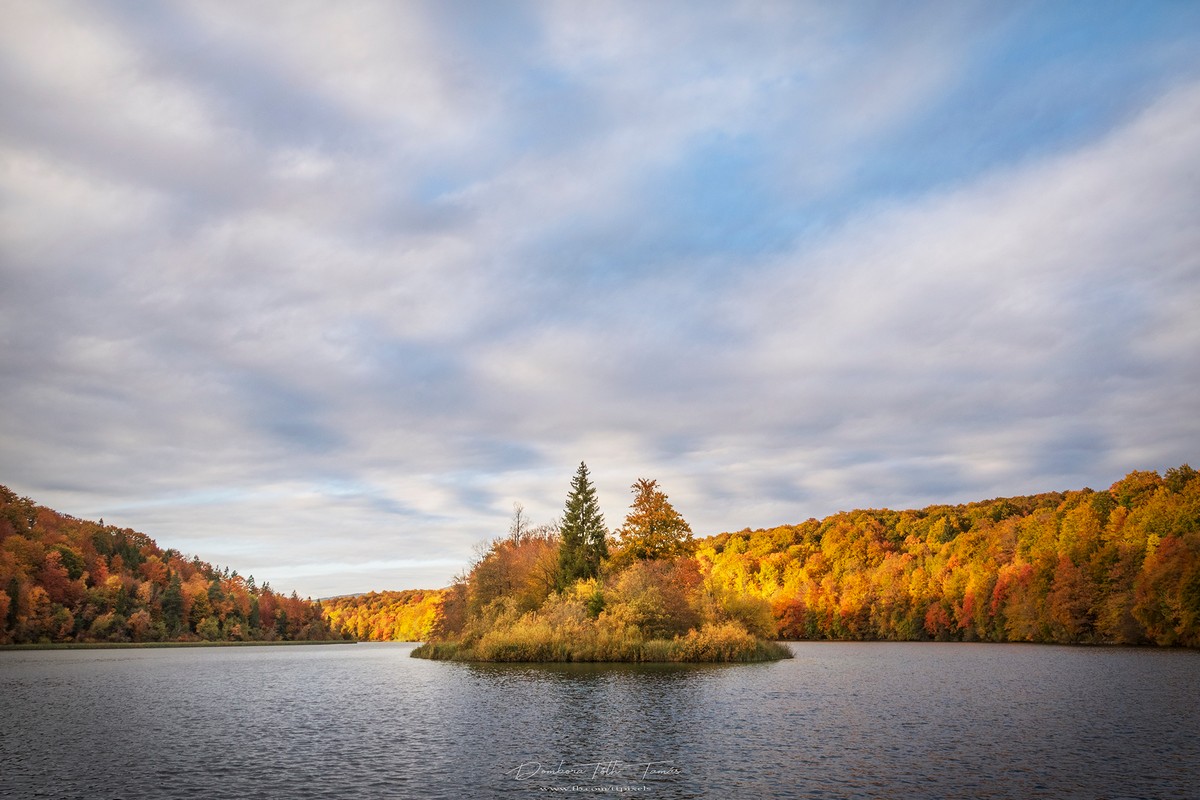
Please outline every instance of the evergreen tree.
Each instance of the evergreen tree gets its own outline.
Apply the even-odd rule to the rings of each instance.
[[[161,599],[162,621],[169,636],[177,636],[183,628],[183,610],[184,606],[181,582],[178,573],[172,573],[167,588],[164,592]]]
[[[287,640],[291,638],[289,634],[289,621],[286,609],[280,608],[276,616],[276,633],[280,639]]]
[[[6,626],[9,631],[15,631],[19,617],[20,581],[14,576],[10,578],[6,591],[10,600],[7,613]]]
[[[639,479],[632,487],[635,499],[620,531],[622,547],[627,555],[637,559],[646,560],[670,558],[682,555],[690,555],[695,548],[690,526],[668,501],[667,495],[658,490],[656,480]]]
[[[581,462],[572,482],[560,527],[561,540],[559,556],[558,584],[560,589],[568,587],[578,579],[594,577],[598,574],[600,563],[608,556],[607,539],[608,535],[586,464]]]

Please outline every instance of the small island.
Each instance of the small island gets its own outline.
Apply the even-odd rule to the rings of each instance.
[[[622,527],[610,538],[586,465],[581,463],[572,481],[562,520],[556,525],[531,526],[518,505],[507,536],[493,540],[466,574],[447,590],[441,615],[432,637],[412,652],[415,657],[445,660],[504,662],[753,662],[792,658],[789,648],[770,639],[776,627],[768,606],[725,591],[706,577],[694,555],[695,545],[690,527],[653,480],[640,479],[633,484],[634,500]]]

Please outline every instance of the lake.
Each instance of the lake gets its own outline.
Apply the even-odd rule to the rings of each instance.
[[[978,644],[890,643],[796,643],[794,661],[748,665],[465,665],[408,658],[412,644],[362,644],[338,646],[0,652],[0,797],[97,798],[449,798],[598,794],[664,798],[1200,798],[1200,652]]]

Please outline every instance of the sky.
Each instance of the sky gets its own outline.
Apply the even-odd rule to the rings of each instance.
[[[482,542],[505,532],[518,502],[535,523],[560,516],[577,464],[587,462],[609,527],[621,525],[636,478],[654,478],[698,535],[787,524],[857,508],[906,508],[1111,484],[1131,470],[1162,470],[1200,458],[1200,4],[1184,2],[241,2],[0,1],[0,484],[64,513],[144,531],[161,543],[309,597],[447,585]]]

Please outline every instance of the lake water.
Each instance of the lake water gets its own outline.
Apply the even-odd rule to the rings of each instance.
[[[1200,652],[978,644],[800,643],[794,660],[760,665],[467,665],[409,659],[410,644],[238,648],[0,652],[0,796],[70,798],[378,798],[536,797],[560,793],[661,798],[1200,798]]]

